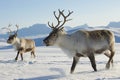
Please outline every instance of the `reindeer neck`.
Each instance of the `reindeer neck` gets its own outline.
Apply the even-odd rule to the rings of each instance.
[[[71,35],[65,34],[64,34],[60,36],[59,37],[56,43],[57,43],[59,47],[66,47],[71,46],[71,45],[73,42],[70,36]]]
[[[12,44],[15,46],[19,44],[20,44],[20,39],[17,37],[16,36],[16,41]]]
[[[55,43],[54,42],[54,46],[59,46],[61,43],[62,38],[66,36],[67,34],[68,33],[64,30],[62,30],[57,33],[58,35],[57,34],[57,39]]]

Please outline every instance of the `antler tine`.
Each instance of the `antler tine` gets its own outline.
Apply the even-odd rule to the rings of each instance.
[[[68,12],[68,15],[65,16],[63,12],[65,11],[61,11],[61,14],[65,19],[70,16],[73,12],[73,11],[68,10],[69,14]]]
[[[11,25],[13,24],[9,24],[7,29],[9,30],[9,34],[13,33],[12,32],[12,31],[9,27],[13,26]]]
[[[58,16],[57,16],[55,11],[53,12],[55,17],[56,18],[58,23],[57,23],[55,27],[52,22],[52,25],[50,25],[48,21],[48,26],[54,29],[55,28],[59,29],[61,27],[65,24],[66,21],[68,21],[72,20],[70,19],[67,20],[67,16],[68,17],[74,12],[72,11],[73,12],[67,11],[69,12],[68,15],[65,16],[64,14],[64,10],[62,10],[58,9],[59,13],[58,12]],[[60,21],[60,17],[63,16],[64,20],[62,24],[59,24],[63,21]]]
[[[57,18],[56,13],[55,11],[53,12],[56,19],[58,19],[59,16],[60,18],[60,14]]]
[[[49,27],[54,28],[54,26],[53,25],[51,26],[50,23],[48,22],[48,25]],[[52,23],[53,24],[53,23]]]
[[[73,11],[68,10],[69,13],[66,17],[70,16],[73,12]]]
[[[10,24],[9,23],[8,27],[1,28],[4,29],[8,30],[9,35],[11,35],[12,31],[9,27],[12,25]]]
[[[15,32],[15,34],[17,34],[19,27],[16,23],[15,27],[16,25],[17,29]]]
[[[63,13],[64,11],[65,10],[60,11],[62,10],[58,9],[59,13]]]
[[[52,22],[52,24],[51,26],[49,22],[48,21],[48,26],[52,28],[53,28],[53,29],[58,27],[62,21],[60,21],[60,17],[61,15],[60,10],[58,10],[59,12],[57,17],[56,12],[55,10],[53,13],[54,15],[57,20],[57,23],[55,27]]]
[[[65,11],[63,10],[61,11],[60,12],[64,19],[63,23],[58,27],[58,28],[62,27],[65,23],[66,22],[71,20],[73,19],[67,19],[67,17],[69,17],[73,12],[72,10],[71,13],[69,9],[68,12],[69,12],[68,15],[65,16],[63,12]]]
[[[13,24],[9,24],[8,27],[11,27],[12,25]]]
[[[52,25],[54,28],[53,22]]]
[[[57,20],[58,23],[57,24],[55,27],[56,29],[62,21],[60,21],[60,15],[61,17],[60,10],[58,8],[59,13],[57,17],[56,14],[55,10],[54,12],[54,15]]]
[[[4,28],[1,29],[5,29],[9,31],[9,33],[13,32],[8,28],[4,27]]]

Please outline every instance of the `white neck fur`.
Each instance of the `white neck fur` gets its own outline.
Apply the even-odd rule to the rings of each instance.
[[[11,44],[15,46],[16,45],[20,44],[20,39],[16,37],[16,40]]]

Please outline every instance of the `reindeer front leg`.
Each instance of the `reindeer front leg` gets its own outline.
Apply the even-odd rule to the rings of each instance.
[[[71,73],[70,71],[71,75],[73,73],[77,63],[78,63],[80,57],[76,56],[74,57],[73,58],[73,62],[71,68]]]
[[[19,52],[18,50],[17,55],[15,59],[17,61],[18,60]]]
[[[96,70],[97,72],[96,66],[95,57],[93,53],[90,53],[88,56],[88,57],[90,60],[92,66],[95,72]]]
[[[23,53],[25,52],[24,48],[21,47],[19,50],[21,51],[19,52],[21,56],[21,60],[23,60]]]

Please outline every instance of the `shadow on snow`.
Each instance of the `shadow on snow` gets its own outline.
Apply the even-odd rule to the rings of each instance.
[[[62,69],[58,68],[51,68],[48,70],[58,72],[60,73],[57,75],[50,75],[38,77],[29,78],[23,79],[25,78],[15,79],[13,80],[49,80],[56,79],[60,78],[65,77],[65,73]]]

